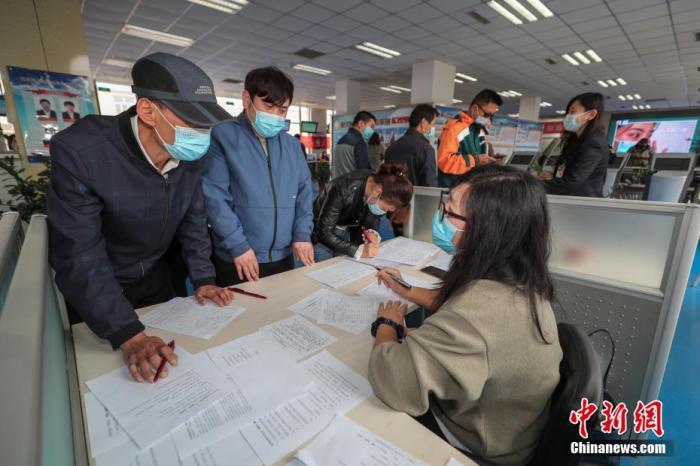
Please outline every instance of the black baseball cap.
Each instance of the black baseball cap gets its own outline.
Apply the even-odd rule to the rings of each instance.
[[[150,98],[161,102],[165,105],[179,117],[193,126],[204,127],[210,127],[222,121],[229,120],[233,117],[217,104],[212,81],[203,70],[187,59],[167,53],[157,52],[140,58],[134,65],[131,72],[133,81],[132,90],[137,96]]]

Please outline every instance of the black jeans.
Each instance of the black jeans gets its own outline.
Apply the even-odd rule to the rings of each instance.
[[[216,272],[216,282],[217,286],[224,287],[239,284],[246,281],[244,277],[243,281],[239,278],[233,261],[226,261],[221,258],[214,252],[212,255],[212,259]],[[294,260],[292,254],[276,262],[259,263],[259,277],[261,278],[288,271],[294,269]]]

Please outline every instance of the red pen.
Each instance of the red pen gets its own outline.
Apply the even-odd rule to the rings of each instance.
[[[153,383],[157,382],[160,376],[160,375],[164,368],[167,361],[166,357],[162,357],[162,360],[157,369],[156,373],[154,377]],[[168,343],[168,347],[172,350],[174,350],[175,344],[174,340],[172,340]]]
[[[253,297],[260,299],[267,299],[267,297],[262,295],[246,291],[242,289],[234,287],[228,287],[229,290],[235,293],[237,293]]]

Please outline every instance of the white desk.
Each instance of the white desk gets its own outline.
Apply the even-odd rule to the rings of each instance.
[[[175,338],[178,345],[193,353],[201,351],[253,332],[262,326],[293,315],[287,307],[323,286],[303,275],[314,268],[324,268],[341,259],[337,258],[308,267],[262,279],[259,283],[241,285],[247,290],[266,295],[269,299],[263,300],[236,294],[233,305],[245,307],[246,311],[209,341],[149,328],[148,333],[160,336],[165,341]],[[393,411],[377,398],[372,396],[349,412],[347,416],[430,465],[443,466],[451,456],[457,459],[465,466],[472,466],[476,464],[426,429],[406,414]],[[81,396],[87,391],[85,382],[115,369],[122,364],[120,352],[113,352],[108,343],[95,337],[84,324],[72,326]],[[374,341],[368,331],[356,336],[327,325],[320,326],[337,337],[338,341],[327,348],[329,352],[366,378],[369,355]],[[376,279],[372,277],[367,277],[337,290],[350,295]],[[418,271],[419,267],[403,267],[405,271],[412,270],[411,274],[425,278],[432,278]],[[284,464],[292,458],[292,451],[279,464]],[[147,312],[150,308],[139,309],[139,314]],[[89,463],[94,466],[94,460]]]

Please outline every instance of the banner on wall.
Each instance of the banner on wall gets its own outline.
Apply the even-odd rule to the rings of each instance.
[[[33,163],[39,163],[49,156],[49,143],[52,136],[87,115],[95,113],[92,96],[92,91],[87,77],[75,75],[8,66],[8,74],[17,114],[17,133],[23,138],[27,153],[28,160]]]

